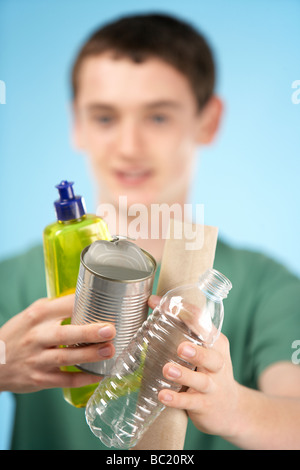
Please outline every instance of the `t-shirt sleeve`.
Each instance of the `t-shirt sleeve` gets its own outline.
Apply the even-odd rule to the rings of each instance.
[[[20,299],[21,291],[21,284],[20,273],[21,263],[17,257],[12,257],[1,262],[0,265],[0,327],[7,321],[15,314],[17,314],[21,305]]]
[[[0,327],[5,323],[13,316],[21,312],[37,299],[46,296],[46,288],[43,255],[42,246],[38,245],[19,255],[7,259],[0,262]]]
[[[284,267],[273,261],[268,259],[259,276],[261,276],[258,283],[257,302],[257,307],[254,314],[249,356],[253,362],[254,380],[257,385],[260,374],[269,366],[277,362],[286,361],[292,362],[293,348],[293,342],[300,339],[300,279],[291,273]]]

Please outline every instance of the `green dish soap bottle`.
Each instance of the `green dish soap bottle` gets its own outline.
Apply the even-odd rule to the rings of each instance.
[[[55,187],[59,190],[60,199],[54,202],[57,219],[57,221],[47,226],[44,230],[43,235],[44,255],[47,290],[47,294],[48,298],[55,298],[70,294],[75,292],[80,263],[80,256],[83,249],[90,244],[99,239],[107,240],[111,239],[107,226],[103,219],[93,214],[86,214],[84,199],[80,196],[74,195],[73,186],[74,182],[63,181]],[[65,400],[72,405],[78,408],[85,407],[88,400],[96,388],[98,384],[93,384],[78,388],[64,388],[63,392]],[[84,373],[80,371],[74,366],[65,366],[60,369],[71,372]],[[66,319],[62,324],[69,324],[72,319]]]

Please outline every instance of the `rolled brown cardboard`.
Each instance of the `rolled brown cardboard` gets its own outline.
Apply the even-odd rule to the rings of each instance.
[[[213,267],[217,241],[218,231],[216,227],[185,223],[175,220],[170,220],[169,236],[166,240],[162,259],[159,279],[157,291],[157,295],[163,295],[168,291],[178,286],[197,282],[200,275],[208,269]],[[172,408],[165,408],[163,411],[145,433],[133,450],[183,450],[188,420],[187,415],[185,411]],[[193,242],[191,242],[191,234],[195,235]]]

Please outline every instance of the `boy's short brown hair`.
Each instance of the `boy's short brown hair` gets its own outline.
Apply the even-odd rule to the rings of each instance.
[[[151,57],[158,57],[171,65],[186,76],[195,95],[199,109],[203,108],[213,93],[215,82],[215,69],[213,57],[211,50],[203,36],[190,25],[180,20],[170,16],[161,14],[148,14],[124,17],[114,22],[108,24],[94,32],[81,49],[75,61],[72,71],[72,90],[74,99],[78,93],[80,69],[86,58],[99,55],[106,52],[112,52],[116,59],[120,57],[127,57],[136,63],[141,63]]]

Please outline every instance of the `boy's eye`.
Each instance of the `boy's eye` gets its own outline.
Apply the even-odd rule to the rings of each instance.
[[[154,114],[153,116],[152,114],[150,119],[155,123],[159,124],[167,122],[168,119],[166,115],[160,114]]]
[[[95,115],[94,120],[101,124],[105,124],[103,125],[109,124],[113,121],[113,117],[108,115],[102,115],[100,116],[96,116]]]

